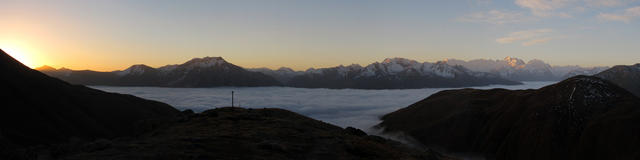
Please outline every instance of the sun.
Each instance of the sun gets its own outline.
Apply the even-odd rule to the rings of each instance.
[[[28,67],[33,68],[35,67],[33,62],[30,56],[27,52],[25,52],[22,50],[15,48],[3,46],[0,46],[0,48],[12,57]]]

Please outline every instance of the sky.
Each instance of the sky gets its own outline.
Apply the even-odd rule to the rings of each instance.
[[[459,0],[451,1],[429,0],[325,0],[321,1],[309,0],[219,0],[137,0],[133,1],[115,0],[55,0],[34,1],[30,0],[0,0],[0,48],[30,67],[49,65],[57,68],[86,69],[102,71],[122,70],[133,64],[145,64],[155,67],[171,64],[180,64],[196,57],[219,56],[232,63],[247,68],[267,67],[273,69],[285,66],[298,70],[354,64],[364,65],[392,57],[399,57],[432,62],[450,58],[466,60],[477,59],[501,59],[507,56],[520,58],[525,60],[540,59],[554,65],[605,66],[640,63],[640,0]]]

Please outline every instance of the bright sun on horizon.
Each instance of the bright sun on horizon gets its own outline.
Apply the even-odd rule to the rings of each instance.
[[[36,66],[29,53],[23,50],[16,48],[8,47],[4,46],[0,46],[0,50],[1,49],[12,57],[20,62],[25,65],[31,68],[35,68]]]

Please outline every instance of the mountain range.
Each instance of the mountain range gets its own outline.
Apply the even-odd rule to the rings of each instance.
[[[513,85],[521,83],[504,79],[491,73],[477,72],[472,71],[462,66],[452,66],[442,62],[432,63],[426,62],[422,63],[412,60],[401,58],[388,58],[380,62],[376,62],[364,67],[356,64],[345,66],[317,69],[311,68],[302,73],[298,72],[293,72],[294,76],[286,76],[291,78],[285,83],[289,86],[307,88],[350,88],[373,89],[391,89],[422,88],[453,87],[459,87],[478,86],[494,84],[498,84]]]
[[[203,58],[195,58],[183,64],[177,65],[171,65],[155,68],[144,65],[134,65],[122,71],[104,72],[99,72],[87,70],[76,71],[63,68],[59,69],[45,66],[36,69],[42,72],[74,84],[93,85],[136,86],[187,87],[247,86],[285,86],[307,88],[346,88],[369,89],[394,89],[440,87],[464,87],[496,84],[513,85],[522,83],[502,78],[498,75],[491,73],[472,71],[460,65],[450,65],[444,62],[431,63],[427,62],[422,63],[412,60],[401,58],[388,58],[381,62],[376,62],[364,67],[356,64],[352,65],[317,69],[312,68],[305,71],[297,71],[287,68],[281,68],[277,70],[272,70],[264,68],[254,69],[246,69],[232,64],[219,57],[207,57]]]
[[[475,71],[493,73],[510,80],[519,81],[557,81],[578,75],[593,75],[609,68],[610,67],[591,67],[569,66],[552,66],[541,60],[534,59],[527,62],[521,59],[510,57],[505,57],[504,59],[500,60],[477,59],[468,61],[453,59],[446,59],[445,62],[451,65],[460,65]]]
[[[515,90],[495,89],[487,90],[465,89],[441,91],[409,106],[383,116],[378,128],[383,128],[386,133],[401,133],[406,134],[425,146],[436,148],[449,153],[460,154],[481,159],[559,159],[638,159],[640,154],[640,125],[640,98],[609,81],[592,76],[576,76],[552,85],[535,90]]]
[[[259,86],[281,86],[282,84],[272,77],[261,73],[248,71],[240,67],[227,62],[220,57],[205,57],[203,58],[195,58],[185,63],[178,65],[169,65],[158,68],[154,68],[143,64],[134,65],[122,71],[105,72],[101,72],[86,70],[77,71],[62,68],[57,70],[47,66],[37,68],[37,70],[54,77],[59,78],[73,84],[94,85],[131,86],[151,86],[174,87],[207,87],[230,86],[244,86],[248,87]]]

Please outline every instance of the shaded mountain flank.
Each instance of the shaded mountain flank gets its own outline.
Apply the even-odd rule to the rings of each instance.
[[[204,87],[237,86],[249,87],[262,86],[281,86],[282,84],[272,77],[262,73],[249,71],[233,64],[229,63],[220,57],[207,57],[203,58],[195,58],[183,64],[177,65],[169,65],[159,68],[155,68],[141,64],[132,66],[123,71],[101,72],[86,70],[79,71],[62,69],[58,70],[52,69],[47,66],[40,67],[39,70],[46,74],[63,80],[73,84],[92,85],[123,86],[149,86],[172,87]]]
[[[166,104],[143,99],[128,95],[109,93],[77,85],[73,85],[32,70],[21,64],[0,50],[0,70],[2,74],[0,88],[4,102],[0,114],[0,159],[6,160],[21,159],[157,159],[350,159],[422,159],[433,160],[450,158],[429,150],[420,150],[408,147],[400,143],[375,136],[370,136],[360,130],[352,128],[345,129],[309,118],[289,111],[278,109],[258,109],[224,108],[216,109],[197,114],[189,110],[180,112]]]
[[[0,137],[1,145],[8,145],[27,146],[41,144],[49,144],[63,142],[73,138],[87,139],[106,138],[132,135],[135,131],[135,122],[151,119],[160,120],[168,120],[180,112],[167,104],[147,100],[128,95],[108,93],[83,86],[75,85],[50,77],[35,70],[30,69],[0,50],[0,86],[0,90],[2,97],[2,102],[0,114]]]
[[[367,89],[391,89],[459,87],[479,86],[495,84],[511,85],[522,84],[519,82],[507,80],[495,74],[471,71],[463,66],[451,66],[443,62],[433,63],[420,63],[416,61],[401,58],[385,59],[382,63],[377,62],[364,67],[359,65],[339,66],[330,68],[312,69],[302,72],[283,67],[277,70],[272,70],[265,68],[250,69],[246,70],[240,67],[227,62],[219,57],[208,57],[204,58],[197,58],[180,65],[170,65],[158,68],[154,68],[144,65],[135,65],[123,71],[106,72],[84,71],[74,71],[66,69],[57,70],[47,66],[40,67],[39,70],[51,76],[59,78],[74,84],[122,86],[150,86],[173,87],[206,87],[229,86],[285,86],[303,88],[344,88]]]
[[[618,85],[623,88],[624,88],[633,93],[640,98],[640,63],[637,64],[628,66],[622,65],[618,65],[597,74],[595,76],[608,80],[613,83]]]
[[[488,159],[518,159],[522,160],[533,159],[640,159],[640,99],[614,84],[596,77],[584,76],[576,76],[555,84],[535,90],[516,90],[494,89],[488,90],[466,89],[442,91],[416,103],[382,117],[383,122],[378,125],[387,133],[400,132],[429,147],[436,147],[446,152],[477,156]]]

